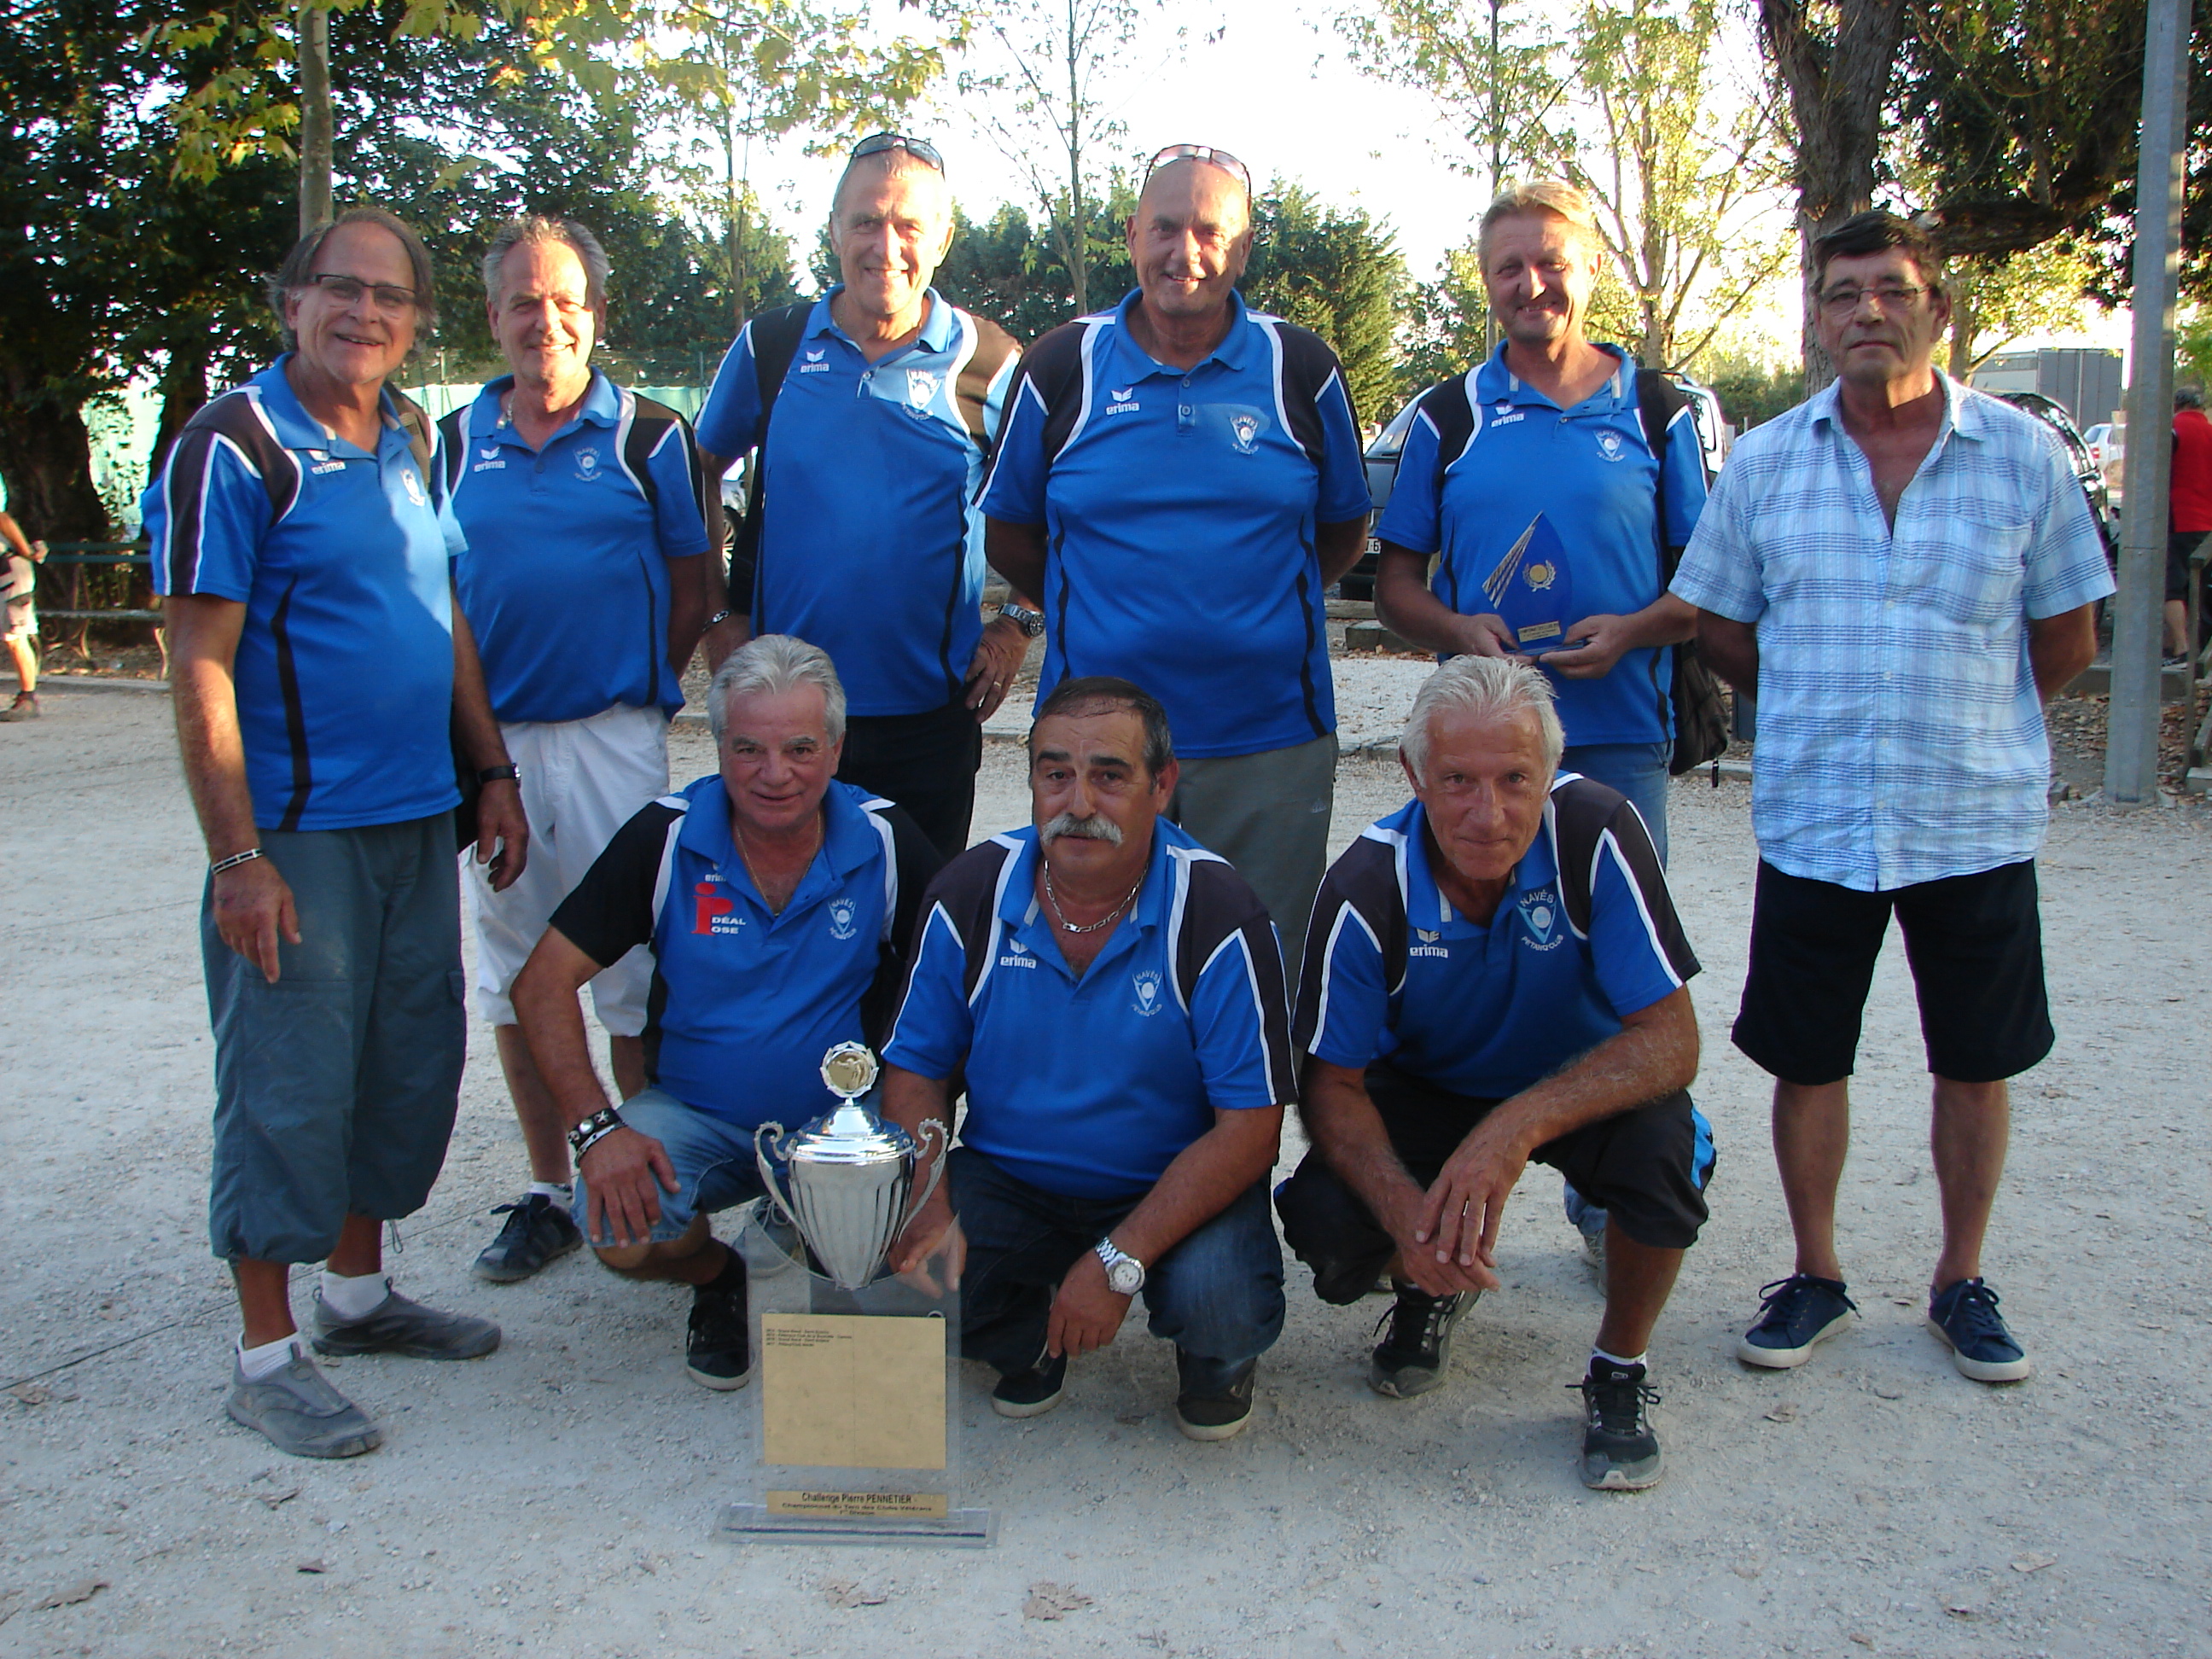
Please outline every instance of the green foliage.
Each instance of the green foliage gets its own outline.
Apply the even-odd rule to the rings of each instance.
[[[1363,419],[1381,421],[1395,412],[1395,337],[1407,278],[1391,231],[1362,210],[1325,208],[1309,191],[1278,179],[1254,205],[1257,242],[1242,287],[1250,304],[1312,331],[1333,345],[1343,364],[1346,386]]]
[[[1335,25],[1355,64],[1371,76],[1427,96],[1459,133],[1458,166],[1484,179],[1490,193],[1548,154],[1553,143],[1546,124],[1565,92],[1553,39],[1541,16],[1531,21],[1527,0],[1370,0],[1340,13]]]
[[[1802,365],[1778,367],[1724,354],[1717,354],[1702,381],[1720,398],[1724,419],[1741,431],[1770,420],[1804,401],[1806,377]]]

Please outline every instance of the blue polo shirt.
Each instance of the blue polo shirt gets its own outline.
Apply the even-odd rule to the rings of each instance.
[[[751,879],[732,837],[727,793],[715,773],[644,807],[622,828],[549,922],[595,963],[611,966],[638,944],[650,945],[655,960],[644,1042],[648,1077],[689,1107],[750,1129],[770,1120],[795,1129],[836,1103],[818,1074],[823,1055],[836,1043],[878,1038],[881,1012],[895,987],[921,894],[939,860],[919,830],[891,803],[832,781],[824,797],[825,842],[783,911],[772,914]]]
[[[235,696],[255,819],[259,828],[311,831],[404,822],[442,812],[459,802],[451,739],[453,669],[449,559],[463,546],[434,453],[426,477],[386,390],[384,424],[374,454],[338,438],[307,414],[284,377],[289,356],[205,406],[186,424],[142,501],[156,592],[243,601],[247,610],[234,666]]]
[[[790,633],[830,654],[854,715],[872,716],[930,713],[958,698],[981,635],[984,570],[981,519],[972,509],[985,459],[957,404],[957,384],[981,341],[977,320],[928,289],[926,319],[914,342],[871,363],[830,314],[839,284],[814,304],[774,405],[762,471],[765,495],[754,591],[749,601],[754,633]],[[759,445],[763,424],[750,321],[722,362],[697,422],[698,442],[710,455],[733,459]],[[984,431],[996,435],[1015,359],[1010,357],[985,392]]]
[[[1702,452],[1689,410],[1676,415],[1659,456],[1647,444],[1636,396],[1636,362],[1613,346],[1598,347],[1619,360],[1618,371],[1586,399],[1565,410],[1510,373],[1503,346],[1471,374],[1474,430],[1437,488],[1437,428],[1425,414],[1417,416],[1407,433],[1392,493],[1375,529],[1377,538],[1419,554],[1443,554],[1431,586],[1445,605],[1463,616],[1495,612],[1484,584],[1540,515],[1552,531],[1571,594],[1569,624],[1592,615],[1631,615],[1655,603],[1664,590],[1659,550],[1658,483],[1663,465],[1667,545],[1686,547],[1707,494]],[[1569,744],[1662,742],[1672,736],[1672,647],[1641,647],[1626,653],[1597,680],[1572,679],[1548,671]]]
[[[1359,519],[1370,509],[1355,417],[1334,355],[1315,336],[1231,299],[1235,320],[1212,355],[1188,371],[1160,363],[1136,344],[1127,326],[1137,292],[1112,313],[1081,319],[1049,335],[1027,355],[981,507],[990,519],[1048,528],[1048,647],[1037,694],[1040,702],[1063,678],[1113,673],[1131,679],[1165,705],[1180,754],[1197,757],[1252,754],[1307,742],[1335,730],[1324,599],[1315,549],[1317,526]]]
[[[1620,1030],[1622,1019],[1672,994],[1699,970],[1676,918],[1662,871],[1636,809],[1614,791],[1570,773],[1556,779],[1541,826],[1486,927],[1459,913],[1437,886],[1424,807],[1416,800],[1367,829],[1324,877],[1310,924],[1294,1030],[1298,1047],[1328,1063],[1357,1070],[1378,1059],[1456,1093],[1488,1100],[1513,1097]],[[1563,846],[1570,879],[1561,879]]]
[[[512,374],[488,383],[456,426],[464,441],[447,459],[453,510],[467,541],[454,566],[457,588],[480,652],[494,712],[502,722],[559,722],[586,718],[618,705],[659,707],[672,714],[684,704],[678,674],[668,662],[672,560],[697,557],[707,550],[702,472],[688,425],[672,411],[647,405],[594,368],[579,414],[535,452],[499,411]]]
[[[911,976],[884,1056],[888,1062],[935,1079],[963,1067],[969,1103],[960,1137],[1027,1182],[1068,1196],[1114,1199],[1148,1191],[1177,1155],[1214,1125],[1214,1111],[1285,1105],[1295,1098],[1279,944],[1263,907],[1229,865],[1164,819],[1157,822],[1146,881],[1136,904],[1079,979],[1070,973],[1052,924],[1034,897],[1038,851],[1031,828],[996,836],[952,860],[931,888]]]

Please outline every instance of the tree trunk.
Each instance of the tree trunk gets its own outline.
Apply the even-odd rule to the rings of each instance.
[[[1834,368],[1816,338],[1811,245],[1818,236],[1871,206],[1882,109],[1891,83],[1905,22],[1904,0],[1839,0],[1832,36],[1811,16],[1811,0],[1759,0],[1761,39],[1789,93],[1804,302],[1802,337],[1808,396],[1833,380]]]
[[[1079,75],[1081,42],[1075,0],[1069,0],[1066,64],[1069,82],[1068,143],[1071,217],[1070,273],[1075,316],[1088,315],[1088,227],[1082,191],[1082,142],[1085,108]]]
[[[302,237],[334,217],[332,174],[332,122],[327,9],[305,5],[298,12],[297,34],[301,98],[300,162],[300,228]]]
[[[1965,382],[1974,366],[1973,344],[1980,326],[1972,295],[1966,284],[1954,284],[1952,294],[1952,319],[1948,355],[1948,371],[1953,378]]]
[[[208,400],[209,348],[205,333],[187,338],[172,349],[168,362],[159,384],[162,400],[148,471],[149,487],[158,477],[174,440],[187,422]]]

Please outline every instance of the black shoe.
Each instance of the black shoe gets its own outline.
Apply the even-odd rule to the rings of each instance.
[[[1805,1363],[1815,1345],[1847,1327],[1856,1310],[1843,1282],[1795,1273],[1787,1279],[1763,1285],[1761,1318],[1738,1342],[1737,1357],[1745,1363],[1771,1369],[1791,1369]]]
[[[1642,1364],[1622,1367],[1593,1357],[1586,1380],[1575,1386],[1583,1395],[1586,1421],[1583,1446],[1583,1479],[1585,1486],[1596,1490],[1637,1491],[1657,1485],[1663,1474],[1659,1443],[1644,1407],[1660,1400],[1660,1393],[1645,1383],[1646,1368]]]
[[[1180,1393],[1176,1403],[1177,1427],[1185,1437],[1198,1441],[1224,1441],[1241,1433],[1249,1421],[1256,1374],[1257,1357],[1237,1362],[1221,1362],[1193,1355],[1176,1348]]]
[[[1449,1357],[1451,1330],[1461,1316],[1479,1299],[1480,1292],[1464,1292],[1440,1297],[1432,1297],[1406,1281],[1393,1281],[1397,1301],[1376,1324],[1378,1333],[1388,1325],[1389,1334],[1372,1352],[1369,1382],[1374,1391],[1389,1397],[1409,1398],[1436,1387]]]
[[[495,1283],[514,1282],[531,1277],[553,1260],[580,1249],[582,1236],[567,1210],[544,1194],[532,1192],[519,1202],[495,1206],[491,1212],[508,1217],[497,1237],[477,1257],[473,1267],[477,1277]]]
[[[1040,1416],[1055,1408],[1065,1397],[1067,1357],[1064,1354],[1055,1357],[1041,1357],[1037,1364],[1024,1371],[1003,1375],[989,1398],[993,1411],[1002,1417],[1018,1419]]]
[[[721,1275],[710,1284],[696,1287],[688,1326],[685,1369],[692,1380],[710,1389],[726,1391],[743,1388],[750,1380],[751,1366],[745,1266],[733,1252]]]

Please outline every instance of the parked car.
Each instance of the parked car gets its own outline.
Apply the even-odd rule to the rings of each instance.
[[[2115,545],[2112,527],[2113,511],[2101,465],[2094,456],[2083,434],[2076,428],[2064,407],[2044,394],[2030,392],[2014,392],[1993,394],[2046,424],[2057,436],[2069,464],[2084,493],[2101,534],[2106,540],[2108,559],[2114,556]]]
[[[2085,429],[2081,436],[2105,483],[2112,518],[2116,521],[2123,507],[2122,490],[2124,455],[2124,428],[2117,422],[2099,422]]]
[[[1392,492],[1405,442],[1419,403],[1418,397],[1404,406],[1369,445],[1364,453],[1366,479],[1374,507],[1370,527],[1378,521]],[[1718,472],[1734,434],[1726,423],[1717,395],[1681,374],[1668,371],[1668,378],[1688,399],[1705,459],[1708,477]],[[1372,600],[1380,549],[1379,539],[1370,532],[1364,553],[1341,580],[1337,592],[1346,599]]]

